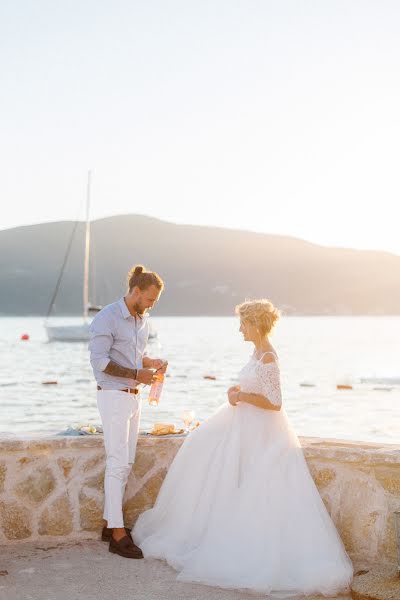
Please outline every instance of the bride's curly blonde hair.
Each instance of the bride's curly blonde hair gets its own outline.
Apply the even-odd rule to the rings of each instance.
[[[254,300],[248,300],[236,306],[235,312],[243,322],[247,322],[257,327],[260,333],[263,337],[268,336],[281,316],[280,311],[267,299],[256,299]]]

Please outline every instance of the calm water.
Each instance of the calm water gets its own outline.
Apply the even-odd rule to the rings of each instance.
[[[287,412],[298,434],[360,440],[400,443],[400,317],[292,317],[282,319],[272,340],[280,356],[284,402]],[[0,318],[0,431],[2,435],[18,435],[39,432],[45,434],[61,432],[69,425],[100,422],[96,405],[96,395],[86,344],[47,343],[42,318],[14,318]],[[151,317],[158,332],[158,340],[150,346],[152,356],[168,358],[170,365],[170,376],[166,379],[161,405],[156,409],[143,402],[142,429],[149,429],[154,421],[179,422],[182,409],[193,408],[201,421],[226,399],[225,391],[236,379],[236,374],[247,360],[253,348],[241,339],[236,318],[182,317]],[[353,390],[336,390],[336,384],[353,384]],[[31,336],[29,342],[20,341],[20,335],[26,332]],[[215,375],[216,381],[204,380],[206,374]],[[47,380],[56,380],[58,385],[42,385]],[[302,387],[305,382],[315,387]],[[147,398],[147,389],[142,397]]]

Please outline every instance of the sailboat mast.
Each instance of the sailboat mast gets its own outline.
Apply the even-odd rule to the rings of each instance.
[[[90,210],[90,203],[91,181],[91,171],[88,171],[87,187],[86,204],[86,223],[85,244],[84,267],[83,294],[83,315],[85,322],[88,318],[89,296],[89,266],[90,244],[90,222],[89,218]]]

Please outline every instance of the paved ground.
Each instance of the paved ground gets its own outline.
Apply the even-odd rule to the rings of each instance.
[[[107,544],[95,541],[86,541],[73,544],[55,545],[39,543],[35,544],[31,543],[0,547],[0,600],[188,600],[254,600],[267,597],[251,593],[224,590],[201,585],[176,582],[176,572],[163,562],[154,560],[127,560],[109,553]],[[341,596],[339,600],[350,600],[350,596]]]

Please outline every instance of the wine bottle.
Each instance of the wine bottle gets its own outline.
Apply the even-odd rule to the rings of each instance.
[[[164,374],[161,373],[156,375],[156,380],[152,383],[149,394],[148,401],[151,406],[157,406],[159,402],[163,386],[164,380]]]

